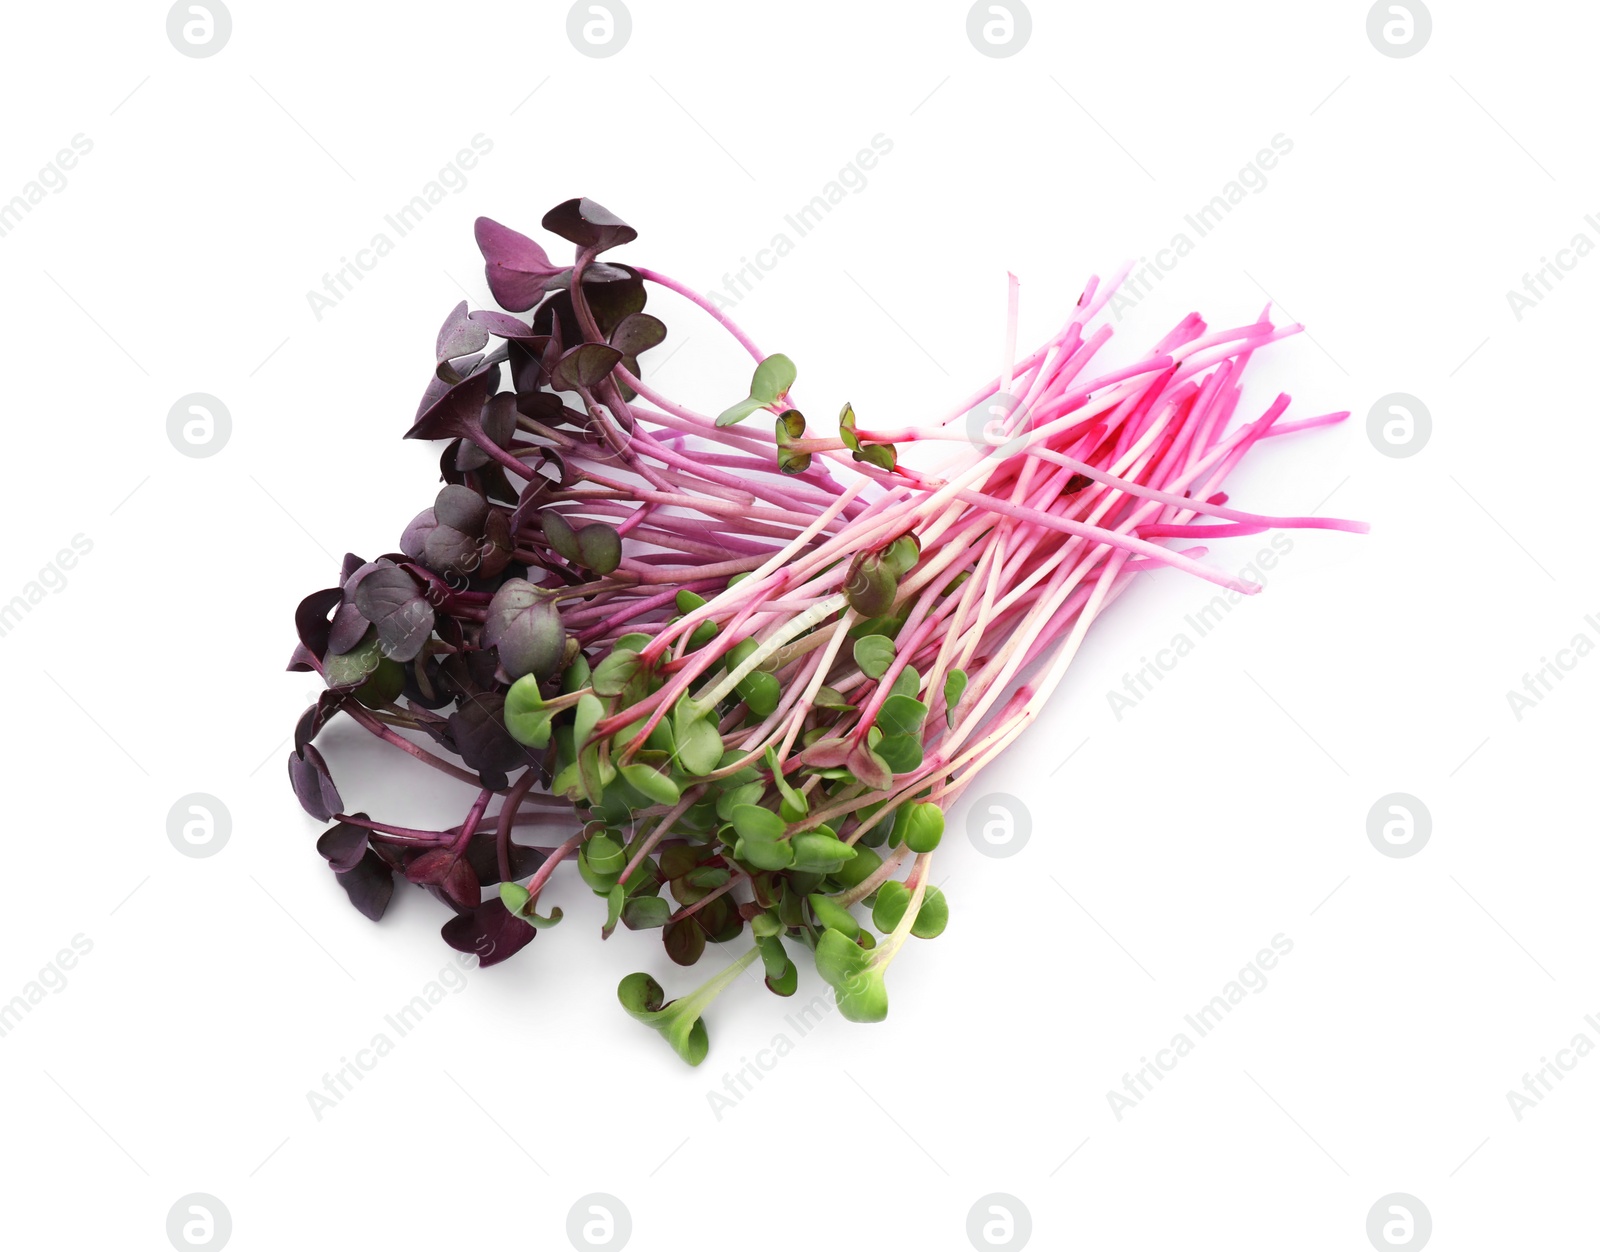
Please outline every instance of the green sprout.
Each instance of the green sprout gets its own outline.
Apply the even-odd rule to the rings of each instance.
[[[664,1001],[664,991],[658,982],[647,973],[639,972],[626,976],[618,985],[618,999],[629,1015],[660,1033],[680,1057],[691,1066],[698,1066],[706,1057],[709,1047],[708,1031],[701,1017],[718,994],[760,955],[759,947],[753,947],[689,995],[669,1002]]]

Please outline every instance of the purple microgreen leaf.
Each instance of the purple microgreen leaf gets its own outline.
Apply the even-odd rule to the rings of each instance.
[[[665,324],[650,314],[635,312],[629,314],[620,321],[609,336],[609,343],[620,352],[625,359],[634,359],[664,341],[667,331]]]
[[[343,600],[343,588],[333,588],[312,593],[301,601],[296,610],[295,623],[300,642],[309,652],[319,657],[328,650],[331,627],[329,616]]]
[[[355,604],[345,602],[334,614],[329,635],[327,651],[331,654],[342,654],[357,646],[369,627],[370,622]]]
[[[508,959],[532,941],[537,932],[534,926],[510,913],[500,898],[492,897],[468,912],[464,912],[444,924],[440,932],[447,944],[457,951],[477,954],[480,967],[486,968]]]
[[[507,579],[496,592],[488,607],[483,629],[483,644],[497,649],[502,669],[512,681],[528,674],[544,677],[553,676],[564,656],[567,636],[553,595],[522,578]]]
[[[404,438],[444,439],[464,436],[497,384],[499,371],[491,367],[468,375],[458,382],[451,385],[435,377],[426,389],[414,423]]]
[[[408,860],[404,871],[409,882],[436,888],[445,899],[462,910],[475,909],[481,898],[481,886],[470,864],[449,848],[435,848],[418,854]]]
[[[540,222],[543,228],[595,254],[637,239],[637,231],[599,204],[585,197],[566,201],[549,211]]]
[[[508,340],[518,340],[531,338],[533,333],[527,324],[506,314],[490,310],[476,310],[468,315],[471,322],[481,326],[490,334]]]
[[[465,855],[479,881],[486,887],[501,883],[496,837],[493,833],[485,832],[471,837]],[[548,860],[548,854],[539,849],[512,842],[508,849],[512,881],[529,878]]]
[[[409,661],[416,657],[432,633],[435,620],[434,607],[423,595],[414,578],[404,569],[389,562],[381,562],[357,582],[355,593],[356,605],[364,616],[376,626],[384,653],[395,661]]]
[[[460,702],[458,709],[448,718],[448,730],[456,751],[471,769],[478,773],[485,786],[497,782],[496,789],[504,785],[503,779],[508,772],[529,763],[526,749],[511,737],[503,722],[504,696],[494,692],[482,692]]]
[[[552,374],[552,387],[562,391],[592,390],[609,375],[622,358],[622,354],[615,348],[605,344],[583,343],[564,354],[556,364]]]
[[[502,392],[490,397],[481,411],[479,423],[484,435],[494,444],[503,449],[511,445],[517,429],[517,396],[511,392]],[[472,439],[462,439],[455,452],[454,465],[463,471],[481,468],[492,463],[490,454]]]
[[[483,349],[488,344],[489,332],[486,327],[470,318],[466,300],[457,305],[445,319],[436,340],[436,355],[437,365],[442,366],[453,360],[468,356]]]
[[[438,525],[433,511],[431,507],[418,514],[406,528],[401,537],[400,546],[403,553],[414,560],[421,560],[427,536]]]
[[[393,869],[384,858],[369,848],[353,868],[336,876],[353,906],[365,916],[375,922],[382,918],[392,898],[394,890]]]
[[[477,564],[478,538],[450,526],[439,525],[427,533],[420,559],[428,568],[440,574],[453,575],[464,574]]]
[[[499,304],[513,312],[521,312],[532,308],[539,303],[552,280],[571,269],[552,265],[544,250],[535,241],[486,217],[479,217],[475,224],[475,237],[485,261],[485,274],[491,292]]]
[[[853,746],[849,739],[841,737],[828,737],[817,741],[801,752],[798,758],[802,764],[816,768],[834,768],[844,766],[850,755]]]
[[[369,846],[369,833],[367,829],[349,823],[341,822],[328,829],[318,840],[316,846],[318,853],[325,858],[336,872],[345,873],[354,869],[363,858]],[[355,814],[364,818],[366,814]]]
[[[343,804],[324,759],[314,746],[307,744],[302,750],[291,753],[288,763],[290,781],[297,796],[306,812],[319,821],[329,821],[343,809]]]
[[[312,741],[335,712],[341,708],[349,697],[347,691],[323,690],[316,701],[305,710],[297,722],[294,735],[295,752],[300,753]]]
[[[854,744],[846,758],[846,766],[863,785],[873,790],[887,790],[893,783],[893,773],[887,763],[871,749],[863,738]]]
[[[487,502],[481,495],[467,487],[459,485],[448,485],[439,492],[434,504],[434,513],[437,523],[474,535],[480,533],[488,512]]]
[[[479,579],[490,580],[499,576],[510,562],[514,549],[509,513],[501,509],[492,509],[488,515],[483,535],[478,548],[478,567],[476,573]]]

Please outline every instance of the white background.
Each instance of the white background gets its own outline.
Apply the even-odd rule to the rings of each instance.
[[[1577,5],[1434,4],[1432,39],[1409,59],[1378,54],[1361,3],[1035,5],[1029,44],[1008,59],[975,52],[960,4],[633,4],[631,42],[606,60],[573,50],[562,4],[332,5],[234,2],[228,44],[206,59],[178,55],[159,4],[15,6],[7,14],[0,200],[20,192],[79,133],[93,150],[0,241],[11,437],[0,600],[21,593],[77,534],[93,549],[1,642],[12,711],[1,1000],[21,992],[79,934],[93,949],[0,1043],[8,1241],[16,1246],[166,1248],[166,1213],[181,1195],[207,1192],[232,1213],[232,1248],[564,1246],[568,1208],[593,1191],[622,1201],[641,1250],[701,1245],[964,1248],[972,1203],[1000,1191],[1031,1213],[1033,1247],[1363,1249],[1373,1202],[1404,1191],[1427,1205],[1438,1249],[1587,1245],[1600,1059],[1586,1059],[1519,1122],[1505,1096],[1600,1014],[1594,923],[1593,699],[1600,660],[1586,659],[1519,720],[1506,697],[1600,613],[1589,548],[1597,437],[1590,357],[1600,259],[1586,259],[1519,321],[1505,296],[1600,212],[1591,87],[1596,14]],[[713,290],[880,133],[893,151],[734,311],[762,347],[794,356],[811,408],[852,400],[864,423],[932,420],[998,369],[1007,270],[1019,275],[1028,346],[1061,324],[1087,275],[1156,252],[1279,133],[1293,152],[1119,324],[1108,358],[1125,362],[1193,308],[1218,326],[1249,321],[1269,297],[1311,331],[1257,358],[1247,408],[1290,390],[1298,415],[1350,408],[1349,424],[1260,446],[1229,485],[1241,507],[1366,518],[1372,535],[1301,534],[1270,580],[1119,720],[1106,697],[1212,595],[1177,572],[1146,579],[1101,620],[1045,719],[980,785],[1029,809],[1033,838],[1009,860],[979,856],[958,810],[940,863],[953,913],[947,934],[901,955],[885,1025],[826,1020],[801,1039],[782,1016],[824,988],[810,971],[792,1003],[738,986],[711,1013],[712,1056],[692,1071],[617,1008],[616,979],[643,967],[678,994],[703,976],[670,967],[651,933],[599,938],[599,904],[564,874],[550,896],[569,917],[514,960],[467,981],[320,1121],[306,1098],[450,961],[436,901],[406,890],[376,927],[348,908],[283,777],[286,740],[313,676],[284,674],[296,601],[331,580],[342,552],[384,552],[435,490],[436,447],[403,442],[442,315],[464,295],[488,302],[470,223],[482,212],[532,234],[548,206],[588,194],[640,229],[628,259]],[[351,727],[324,737],[349,808],[420,825],[457,821],[471,794],[403,782]],[[1294,949],[1239,1008],[1119,1121],[1106,1098],[1279,933]],[[480,133],[493,152],[335,308],[315,317],[306,296]],[[749,362],[695,309],[659,298],[679,351],[653,378],[702,411],[728,403]],[[1432,440],[1410,459],[1381,456],[1365,434],[1368,408],[1389,392],[1412,393],[1432,412]],[[166,438],[168,408],[191,391],[223,400],[233,432],[215,457],[182,457]],[[192,791],[224,802],[233,833],[215,857],[183,857],[167,839],[168,808]],[[1367,811],[1391,791],[1425,803],[1433,837],[1410,859],[1382,856],[1367,839]],[[782,1033],[796,1045],[720,1120],[707,1095]],[[1264,540],[1221,542],[1209,559],[1237,571]]]

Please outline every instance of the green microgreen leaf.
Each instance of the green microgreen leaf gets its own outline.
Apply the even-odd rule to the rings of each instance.
[[[825,873],[836,869],[856,855],[855,849],[840,840],[825,828],[819,830],[798,834],[791,841],[795,869]]]
[[[681,796],[680,788],[672,779],[645,764],[634,763],[621,766],[619,771],[625,782],[655,804],[668,805],[676,804]]]
[[[576,860],[580,878],[597,894],[607,894],[616,883],[622,867],[620,863],[615,870],[608,873],[597,870],[590,864],[588,845],[579,848]],[[608,839],[606,843],[620,855],[622,849],[615,842]],[[607,848],[603,847],[599,850],[603,860],[609,855]]]
[[[782,354],[775,354],[764,359],[754,370],[748,396],[722,412],[715,421],[718,427],[735,424],[759,409],[773,405],[782,400],[796,379],[797,371],[791,360]]]
[[[585,525],[577,531],[575,537],[578,550],[578,563],[595,573],[603,576],[611,574],[619,567],[622,554],[620,534],[616,529],[604,523],[596,522]]]
[[[777,447],[777,462],[781,471],[787,474],[799,474],[809,469],[812,461],[812,453],[808,451],[798,451],[791,447],[792,442],[803,437],[807,428],[803,414],[798,409],[791,409],[777,417],[775,424],[775,440]]]
[[[774,675],[756,669],[738,683],[735,688],[740,697],[757,717],[765,718],[775,710],[781,695],[780,685]]]
[[[860,934],[860,924],[850,911],[825,895],[813,893],[808,899],[819,926],[839,931],[853,940]]]
[[[821,976],[834,990],[841,1014],[848,1020],[859,1022],[878,1022],[887,1018],[888,998],[882,970],[874,964],[871,954],[841,932],[830,928],[823,931],[815,950],[816,969]]]
[[[797,370],[791,359],[782,354],[772,354],[758,364],[753,373],[750,394],[764,405],[773,404],[783,399],[796,380]]]
[[[766,762],[773,775],[773,782],[780,795],[780,814],[786,822],[798,821],[809,813],[809,805],[805,797],[790,785],[779,765],[775,746],[768,746],[765,756]]]
[[[861,445],[856,432],[856,416],[850,403],[846,402],[840,412],[838,421],[840,438],[842,443],[853,452],[858,451]]]
[[[912,898],[913,891],[899,880],[892,880],[879,887],[872,915],[873,925],[882,933],[889,934],[899,925]],[[933,939],[945,930],[949,914],[948,903],[940,890],[929,884],[910,933],[919,938]]]
[[[936,804],[929,802],[906,802],[896,811],[891,843],[897,847],[902,840],[909,846],[910,850],[919,854],[933,851],[938,845],[944,832],[945,822],[943,810]]]
[[[740,838],[735,845],[734,856],[760,871],[776,871],[788,868],[793,863],[794,849],[789,842]]]
[[[921,687],[921,676],[919,672],[914,666],[907,664],[900,671],[890,689],[890,696],[900,696],[917,697]]]
[[[764,785],[758,781],[729,787],[718,796],[716,803],[716,814],[722,821],[731,821],[734,808],[742,805],[751,807],[758,801],[765,791]]]
[[[853,460],[869,464],[886,471],[893,470],[897,463],[897,450],[894,444],[863,444],[858,451],[853,453]]]
[[[561,689],[562,694],[571,694],[589,686],[592,672],[586,657],[581,652],[576,655],[563,674]]]
[[[595,727],[604,715],[604,708],[600,700],[593,694],[585,693],[580,697],[576,707],[574,723],[574,748],[581,750],[592,735]]]
[[[626,898],[626,890],[622,884],[618,883],[611,888],[607,895],[608,908],[606,920],[602,928],[602,940],[610,937],[620,919]]]
[[[719,427],[729,426],[740,422],[763,407],[763,403],[753,397],[748,396],[724,410],[716,419],[715,424]]]
[[[732,824],[741,838],[748,841],[770,842],[781,839],[785,829],[785,823],[777,813],[749,804],[742,804],[733,808],[731,816]]]
[[[631,930],[653,929],[664,926],[673,911],[669,901],[654,895],[642,895],[628,898],[623,905],[621,919],[624,926]]]
[[[882,705],[877,715],[876,724],[887,737],[919,735],[928,710],[926,705],[908,695],[896,694],[890,696]]]
[[[537,929],[552,927],[561,921],[563,916],[562,910],[558,907],[552,909],[548,917],[541,916],[533,911],[533,898],[525,887],[518,883],[508,882],[500,885],[500,898],[508,911]]]
[[[552,728],[552,714],[547,711],[535,676],[530,674],[518,679],[507,692],[503,709],[503,716],[507,731],[517,742],[538,749],[548,747]]]
[[[882,856],[871,848],[862,846],[862,841],[858,840],[853,846],[856,850],[856,855],[831,873],[831,877],[844,889],[854,888],[866,879],[882,865]]]
[[[872,749],[893,774],[909,773],[920,767],[923,761],[923,748],[920,740],[915,734],[895,734],[886,736]]]
[[[783,926],[781,921],[769,912],[756,914],[751,920],[751,927],[753,935],[759,940],[782,934]]]
[[[946,715],[947,727],[954,729],[957,707],[967,686],[968,679],[966,673],[960,669],[953,669],[947,674],[944,685],[944,699],[947,706]]]
[[[323,661],[323,677],[328,686],[335,689],[353,689],[368,681],[375,673],[382,659],[381,642],[377,629],[369,627],[358,644],[345,653],[328,655]]]
[[[765,982],[768,989],[778,996],[787,997],[794,994],[798,986],[798,969],[792,961],[788,961],[783,971],[776,975],[768,973],[765,978]]]
[[[629,975],[618,986],[618,1000],[630,1016],[660,1033],[685,1062],[697,1066],[704,1060],[709,1048],[708,1034],[701,1017],[715,997],[757,957],[758,949],[753,946],[749,951],[688,996],[665,1003],[663,988],[649,975],[641,972]]]
[[[681,700],[673,712],[677,755],[676,760],[685,773],[691,776],[700,776],[711,773],[718,768],[723,754],[723,741],[715,723],[688,700]]]
[[[620,874],[626,863],[626,855],[622,846],[608,834],[599,833],[588,840],[582,849],[590,868],[598,875],[609,875]]]
[[[897,578],[902,577],[914,567],[920,557],[921,549],[920,541],[915,534],[909,532],[900,536],[883,550],[883,558]]]
[[[895,657],[895,647],[892,640],[882,635],[870,635],[854,641],[853,654],[856,664],[867,677],[874,679],[881,678]]]
[[[617,647],[593,671],[591,682],[594,691],[601,696],[620,696],[628,683],[640,670],[640,656],[636,651]]]
[[[757,945],[768,977],[783,973],[790,962],[781,940],[775,935],[757,938]]]
[[[553,508],[545,508],[538,513],[545,538],[552,549],[563,558],[576,564],[580,564],[582,559],[577,537],[577,532],[563,516]]]

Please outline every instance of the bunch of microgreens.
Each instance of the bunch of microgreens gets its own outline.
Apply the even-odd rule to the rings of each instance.
[[[1230,508],[1218,486],[1258,439],[1341,421],[1344,412],[1284,423],[1287,396],[1231,431],[1242,371],[1253,351],[1296,330],[1266,320],[1215,332],[1191,314],[1140,361],[1097,376],[1086,372],[1111,330],[1089,328],[1116,286],[1090,281],[1068,323],[1034,354],[1015,359],[1016,285],[1012,280],[1005,370],[938,424],[867,428],[846,403],[833,434],[814,433],[789,396],[797,371],[786,356],[766,356],[710,301],[654,271],[597,259],[637,233],[591,200],[570,200],[545,215],[543,227],[576,246],[571,265],[555,265],[535,241],[484,218],[475,232],[500,312],[454,309],[438,334],[435,371],[408,437],[444,441],[438,497],[404,529],[399,551],[370,562],[347,556],[338,585],[301,602],[293,669],[320,671],[327,689],[298,723],[288,772],[304,808],[330,826],[317,843],[354,905],[375,920],[386,910],[397,873],[452,907],[443,938],[488,965],[512,956],[561,915],[538,911],[542,887],[568,861],[597,896],[602,932],[657,930],[672,961],[693,966],[711,944],[743,951],[703,987],[672,1002],[649,974],[631,974],[618,988],[623,1007],[697,1065],[709,1047],[702,1014],[714,996],[759,960],[772,993],[794,993],[800,960],[812,961],[851,1021],[880,1021],[888,1011],[884,973],[909,940],[940,935],[949,907],[930,876],[949,810],[978,774],[1040,713],[1092,623],[1142,569],[1171,565],[1247,595],[1259,589],[1158,542],[1253,534],[1275,526],[1363,530],[1356,522],[1255,515]],[[461,824],[421,830],[346,812],[314,737],[337,714],[477,793]],[[713,419],[670,400],[642,380],[640,358],[665,340],[666,326],[644,310],[651,285],[678,292],[712,316],[756,361],[747,396]],[[920,469],[899,460],[911,444],[946,454]],[[764,411],[773,431],[740,423]]]

